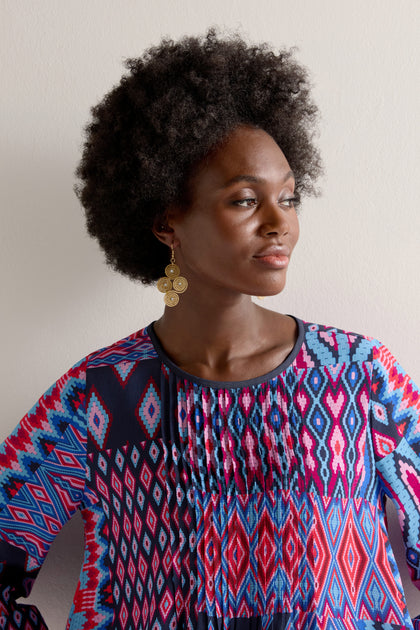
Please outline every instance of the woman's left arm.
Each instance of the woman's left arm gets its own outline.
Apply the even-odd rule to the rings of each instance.
[[[377,471],[387,495],[391,497],[397,507],[400,524],[406,549],[406,559],[413,583],[420,589],[420,391],[386,347],[378,343],[374,348],[370,415]],[[420,630],[420,617],[415,620],[415,627]]]

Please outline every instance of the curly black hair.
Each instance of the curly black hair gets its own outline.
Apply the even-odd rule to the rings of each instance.
[[[322,170],[319,154],[313,142],[318,109],[311,99],[307,71],[294,58],[294,49],[275,52],[266,44],[249,45],[237,34],[221,37],[215,29],[210,29],[203,37],[187,36],[178,41],[164,38],[158,46],[149,48],[142,57],[127,60],[125,64],[129,71],[92,111],[92,121],[87,127],[83,155],[76,172],[80,183],[74,188],[85,209],[88,233],[95,237],[106,254],[107,263],[120,272],[149,285],[159,278],[168,256],[167,247],[158,241],[152,231],[155,220],[164,221],[165,212],[170,206],[187,204],[187,185],[195,167],[237,126],[243,124],[263,129],[275,139],[285,155],[296,177],[298,195],[316,195],[315,182]]]

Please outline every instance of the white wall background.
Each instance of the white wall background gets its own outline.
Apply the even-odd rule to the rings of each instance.
[[[292,0],[178,0],[65,0],[1,0],[1,147],[0,260],[1,312],[1,386],[2,408],[0,436],[4,438],[43,391],[79,358],[143,326],[160,315],[163,303],[157,290],[132,283],[107,269],[96,244],[85,235],[83,217],[72,188],[82,140],[81,131],[89,116],[89,109],[121,77],[123,58],[137,55],[164,35],[201,34],[210,24],[239,28],[254,41],[266,40],[277,46],[299,46],[299,59],[310,68],[315,85],[315,97],[323,114],[320,142],[326,168],[322,198],[304,203],[301,221],[302,238],[293,258],[287,289],[281,296],[265,300],[267,307],[376,336],[389,346],[410,374],[420,383],[419,340],[420,137],[419,114],[420,0]],[[39,605],[51,629],[64,628],[80,566],[82,539],[80,520],[76,517],[60,534],[42,570],[31,599]],[[403,560],[401,566],[411,614],[420,614],[420,594],[410,584]],[[402,557],[397,521],[391,518],[392,539]]]

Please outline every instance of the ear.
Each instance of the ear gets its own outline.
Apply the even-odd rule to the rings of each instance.
[[[174,229],[175,220],[179,213],[179,209],[173,205],[163,213],[157,216],[153,222],[152,231],[158,240],[169,247],[172,245],[177,248],[179,242]]]
[[[160,216],[156,217],[153,223],[152,230],[153,233],[159,241],[166,245],[170,247],[174,240],[174,229],[167,224],[167,216]]]

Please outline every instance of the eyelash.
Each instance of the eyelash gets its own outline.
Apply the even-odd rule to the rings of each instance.
[[[254,198],[244,198],[246,199],[237,200],[232,203],[235,205],[241,207],[252,207],[249,205],[241,205],[247,202],[253,202],[255,203],[251,205],[256,205],[258,199]],[[298,203],[298,197],[290,197],[292,198],[287,198],[281,201],[279,205],[285,205],[286,202],[290,202],[289,208],[295,207]]]

